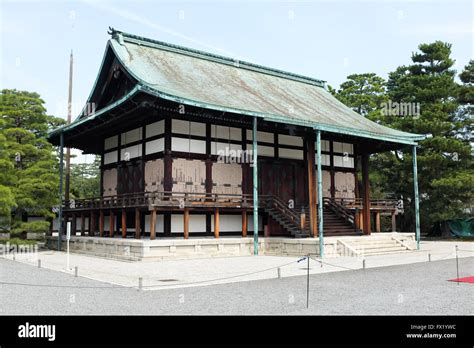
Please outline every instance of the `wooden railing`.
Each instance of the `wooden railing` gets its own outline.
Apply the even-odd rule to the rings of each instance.
[[[392,210],[396,210],[398,201],[394,199],[376,199],[371,201],[370,199],[371,209]],[[333,201],[338,204],[350,209],[356,209],[354,208],[363,209],[363,198],[334,198]]]
[[[305,214],[299,214],[294,210],[288,207],[287,203],[286,203],[278,197],[271,195],[267,196],[261,196],[262,203],[264,203],[266,208],[269,209],[273,208],[277,210],[281,215],[285,216],[287,220],[291,222],[298,228],[302,230],[304,229],[305,221]]]
[[[108,209],[117,208],[140,207],[169,207],[174,208],[197,207],[234,207],[251,208],[253,203],[252,195],[246,194],[197,193],[183,192],[159,191],[161,192],[145,192],[124,194],[112,196],[90,198],[73,200],[63,203],[66,210]]]
[[[323,204],[334,212],[336,215],[345,220],[353,225],[355,224],[355,222],[354,213],[346,206],[342,204],[341,204],[335,199],[327,197],[323,197]]]

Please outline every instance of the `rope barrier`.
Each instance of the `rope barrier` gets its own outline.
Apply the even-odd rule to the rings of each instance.
[[[157,287],[162,288],[185,285],[202,284],[238,278],[270,271],[284,267],[299,262],[296,260],[291,262],[272,267],[265,269],[237,275],[227,277],[210,279],[192,282],[165,284],[141,286],[141,288],[148,288]],[[136,289],[137,286],[116,285],[112,286],[84,286],[64,285],[42,284],[7,282],[0,282],[1,285],[16,285],[36,287],[61,288],[71,288],[94,289]],[[321,260],[310,256],[309,258],[322,264],[346,270],[361,270],[362,268],[355,268],[338,265]],[[454,254],[455,256],[455,252],[450,252],[444,257],[436,259],[431,259],[431,261],[441,261],[446,259]],[[126,276],[116,274],[102,271],[94,270],[96,272],[125,278]],[[474,250],[467,250],[459,249],[457,251],[474,252]],[[149,280],[156,281],[160,281],[159,279],[153,278],[148,278]],[[42,266],[44,269],[44,262]]]
[[[226,280],[246,276],[261,273],[280,268],[296,263],[298,261],[292,261],[292,262],[257,271],[247,273],[228,277],[218,278],[193,282],[178,283],[170,284],[152,285],[142,286],[142,288],[159,287],[167,287],[181,285],[185,285],[200,284],[205,283]],[[125,286],[120,285],[116,286],[82,286],[64,285],[42,284],[23,283],[7,282],[1,282],[0,280],[0,284],[5,285],[17,285],[37,287],[42,287],[55,288],[53,287],[62,288],[73,288],[96,289],[123,288],[138,288],[135,286]]]

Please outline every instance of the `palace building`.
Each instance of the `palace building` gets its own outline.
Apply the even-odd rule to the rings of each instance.
[[[101,155],[101,196],[63,202],[61,218],[64,233],[64,222],[71,221],[72,235],[90,237],[148,239],[238,236],[306,238],[349,235],[369,235],[372,230],[380,231],[380,215],[391,215],[395,231],[396,200],[371,200],[368,176],[368,160],[370,154],[394,150],[413,151],[416,179],[416,143],[425,136],[395,130],[368,120],[340,102],[328,92],[324,81],[150,39],[111,29],[101,67],[83,112],[72,123],[50,133],[49,140],[56,146],[80,149],[86,154]],[[358,177],[356,168],[362,168]]]

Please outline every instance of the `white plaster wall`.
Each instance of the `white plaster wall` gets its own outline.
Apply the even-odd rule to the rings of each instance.
[[[118,146],[118,136],[116,135],[105,139],[104,142],[104,149],[107,150]]]
[[[278,137],[278,142],[279,144],[297,146],[303,146],[303,138],[298,136],[294,136],[279,134]]]
[[[164,151],[164,138],[161,138],[146,142],[145,147],[145,153],[146,155],[150,154]]]
[[[104,153],[104,164],[108,164],[117,162],[118,154],[118,152],[116,151],[111,151],[113,152],[108,152]]]
[[[237,232],[242,231],[242,216],[240,215],[233,215],[219,214],[219,224],[220,232]],[[214,231],[214,214],[212,214],[211,217],[211,230]]]
[[[289,149],[279,147],[279,157],[283,158],[294,159],[303,160],[304,158],[304,154],[303,150]]]
[[[150,124],[146,126],[146,136],[147,138],[150,137],[157,135],[163,134],[164,132],[164,120],[160,120],[162,121],[155,122]]]
[[[111,169],[105,170],[103,172],[103,196],[113,196],[117,194],[117,171],[116,167]]]

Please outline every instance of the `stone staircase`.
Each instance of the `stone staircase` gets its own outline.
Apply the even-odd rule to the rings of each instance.
[[[415,249],[414,240],[409,238],[401,239],[395,237],[390,233],[381,233],[379,234],[373,234],[370,236],[363,236],[355,238],[340,238],[338,241],[340,254],[348,256],[367,256],[383,254],[396,253],[409,251]]]

